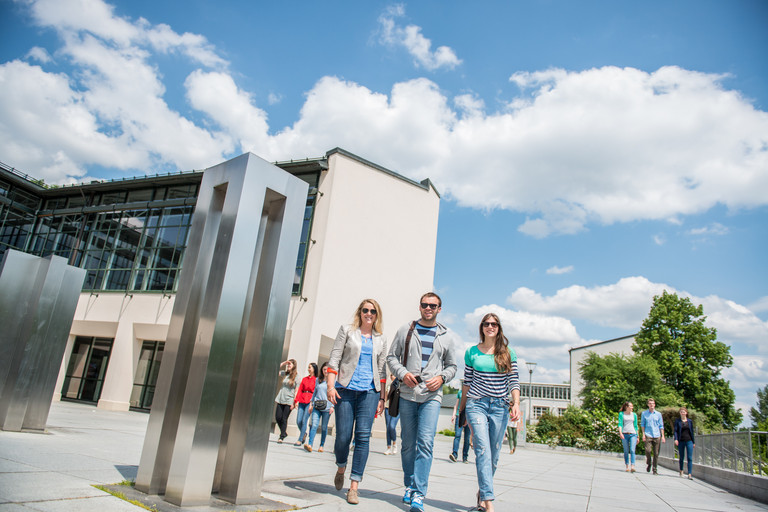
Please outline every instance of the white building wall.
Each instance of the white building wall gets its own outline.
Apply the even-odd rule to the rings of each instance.
[[[323,195],[318,197],[311,239],[318,242],[310,247],[302,295],[308,300],[293,298],[289,323],[290,335],[289,357],[296,358],[299,368],[304,369],[307,363],[327,358],[333,340],[342,324],[351,322],[353,314],[361,299],[372,298],[378,301],[382,309],[384,333],[390,343],[398,327],[419,316],[418,305],[420,295],[433,289],[433,281],[439,208],[439,196],[433,188],[427,188],[340,153],[329,156],[329,170],[321,178],[319,190]]]
[[[579,369],[582,362],[587,356],[588,352],[593,352],[600,356],[604,356],[612,353],[619,354],[629,355],[633,354],[632,347],[634,343],[635,335],[632,335],[624,337],[596,343],[589,345],[569,349],[570,365],[571,403],[578,406],[582,403],[579,395],[584,386]]]

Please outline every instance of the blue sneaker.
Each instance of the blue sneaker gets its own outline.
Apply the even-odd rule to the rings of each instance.
[[[414,490],[409,487],[406,487],[403,497],[403,503],[410,505],[412,500],[412,497]]]
[[[410,512],[424,512],[423,501],[424,497],[420,494],[414,491],[411,496]]]

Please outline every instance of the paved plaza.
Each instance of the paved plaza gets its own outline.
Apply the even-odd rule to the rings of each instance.
[[[137,512],[143,509],[93,487],[94,484],[112,484],[135,478],[148,417],[146,413],[102,411],[87,405],[62,402],[53,404],[46,434],[0,432],[0,512],[61,511]],[[521,447],[514,455],[503,452],[495,479],[497,511],[644,511],[768,511],[768,506],[740,497],[697,480],[690,481],[660,467],[658,477],[645,472],[643,463],[637,465],[644,471],[634,474],[625,473],[622,459],[615,457]],[[404,511],[408,508],[401,503],[402,479],[399,456],[384,456],[385,440],[374,439],[357,506],[346,504],[343,492],[333,488],[334,462],[331,437],[326,444],[329,451],[308,453],[290,443],[277,444],[273,435],[269,447],[264,486],[265,508],[275,510],[306,510],[314,512],[347,511]],[[472,507],[477,487],[474,464],[451,463],[448,459],[453,439],[438,434],[428,496],[424,504],[427,511],[462,512]],[[184,508],[196,512],[258,510],[252,506],[236,506],[213,499],[210,506]],[[158,499],[159,511],[182,510]]]

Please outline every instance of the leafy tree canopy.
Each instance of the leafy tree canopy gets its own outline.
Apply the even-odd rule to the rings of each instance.
[[[765,430],[765,427],[768,426],[768,384],[762,390],[758,389],[757,392],[757,409],[753,407],[750,410],[750,417],[752,421],[752,428],[758,430]]]
[[[725,428],[732,431],[741,421],[743,415],[734,408],[735,396],[728,382],[721,375],[723,369],[732,366],[733,360],[728,346],[717,340],[716,329],[705,326],[706,318],[703,314],[703,307],[694,305],[689,298],[682,298],[664,291],[661,296],[655,296],[648,317],[644,320],[641,331],[635,336],[634,353],[652,358],[656,362],[664,381],[681,395],[685,404],[703,413],[707,419],[708,429]]]
[[[585,386],[580,394],[583,402],[583,407],[592,410],[599,410],[614,416],[619,410],[625,401],[633,402],[637,414],[646,408],[647,398],[654,397],[658,407],[683,405],[683,399],[677,391],[664,382],[656,362],[653,358],[637,354],[630,356],[615,354],[602,356],[589,352],[579,368]]]

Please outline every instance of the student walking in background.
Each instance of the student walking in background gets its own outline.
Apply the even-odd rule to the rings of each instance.
[[[509,345],[498,316],[489,312],[483,318],[479,327],[480,343],[466,350],[464,358],[465,367],[462,399],[458,410],[466,410],[466,418],[472,433],[479,490],[477,494],[477,504],[474,510],[493,512],[495,499],[493,481],[508,419],[518,420],[520,416],[520,390],[516,354]]]
[[[458,450],[461,445],[462,433],[464,440],[462,454],[462,461],[467,464],[469,454],[471,433],[466,421],[462,422],[460,420],[464,419],[461,414],[458,414],[458,410],[462,395],[462,389],[460,388],[457,395],[453,409],[452,420],[454,424],[454,438],[452,452],[448,458],[453,462],[457,462],[458,458]]]
[[[302,379],[295,397],[295,407],[297,410],[297,425],[299,429],[299,436],[295,446],[301,446],[305,439],[307,426],[310,414],[309,407],[315,387],[318,372],[317,363],[310,363],[308,366],[308,375]]]
[[[512,409],[510,409],[510,416],[507,428],[507,434],[510,450],[510,454],[514,454],[516,450],[517,442],[517,435],[519,426],[523,420],[522,410],[520,416],[516,419],[512,420]]]
[[[351,504],[359,504],[358,484],[362,480],[369,453],[369,443],[374,417],[383,412],[386,383],[386,339],[382,333],[382,311],[374,299],[365,299],[358,305],[352,325],[342,325],[335,340],[328,363],[327,380],[328,399],[335,406],[336,434],[334,449],[337,471],[334,477],[334,487],[340,491],[344,484],[344,477],[354,430],[354,450],[347,501]]]
[[[693,422],[688,416],[687,408],[683,407],[679,410],[680,418],[675,420],[674,427],[674,442],[678,449],[680,476],[684,475],[684,457],[686,458],[688,466],[688,471],[687,475],[688,479],[692,479],[692,451],[695,446]]]
[[[655,410],[655,401],[652,397],[647,400],[648,409],[642,413],[641,425],[646,456],[646,471],[649,472],[653,469],[653,474],[658,475],[657,470],[658,456],[660,448],[660,443],[665,443],[663,420],[661,413]]]
[[[386,433],[387,448],[384,454],[387,455],[393,455],[397,453],[397,433],[396,429],[399,419],[399,410],[398,415],[394,416],[390,415],[389,409],[388,405],[385,409]],[[390,375],[390,387],[398,385],[394,375]]]
[[[283,378],[282,384],[275,399],[276,405],[275,419],[280,431],[278,443],[282,443],[287,436],[287,430],[288,418],[294,407],[295,397],[297,386],[296,378],[297,376],[296,362],[293,358],[280,363],[280,374]]]
[[[620,409],[618,416],[618,424],[619,434],[622,441],[624,454],[625,468],[626,472],[635,472],[636,448],[638,438],[637,434],[638,430],[638,425],[637,416],[633,409],[633,404],[630,402],[625,402]]]
[[[315,436],[319,427],[321,430],[321,438],[318,452],[323,452],[326,439],[330,414],[334,409],[328,400],[327,391],[327,363],[323,363],[319,372],[313,394],[309,406],[309,411],[311,415],[311,426],[309,431],[308,442],[304,445],[304,449],[311,453],[313,449]]]

